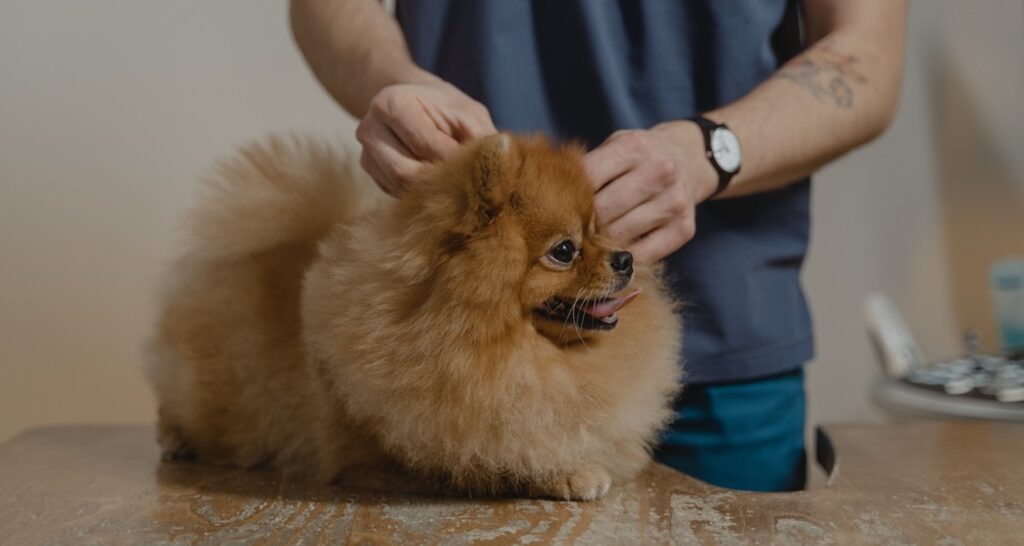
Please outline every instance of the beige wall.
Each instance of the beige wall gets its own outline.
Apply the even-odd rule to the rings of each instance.
[[[903,313],[928,358],[936,359],[956,355],[961,349],[961,336],[969,327],[980,331],[985,349],[998,349],[986,277],[989,265],[997,256],[1024,255],[1024,67],[1024,3],[1017,1],[964,2],[959,0],[926,0],[912,3],[903,97],[898,117],[883,138],[827,167],[819,175],[814,189],[812,246],[804,277],[816,322],[818,357],[809,370],[811,417],[818,421],[877,419],[881,416],[863,396],[876,371],[875,357],[864,333],[861,305],[865,294],[878,290],[890,296]]]
[[[149,329],[159,272],[173,252],[176,221],[192,197],[196,178],[215,159],[240,142],[273,130],[303,129],[322,134],[350,134],[352,125],[315,85],[290,42],[283,1],[224,0],[217,2],[50,1],[6,0],[0,4],[0,441],[23,428],[44,423],[149,421],[153,418],[152,399],[139,371],[140,349]],[[1023,16],[1021,2],[970,3],[948,0],[915,4],[905,102],[893,129],[879,142],[824,170],[816,184],[814,242],[805,277],[818,325],[819,357],[811,369],[812,417],[827,420],[876,418],[863,392],[875,365],[863,332],[860,303],[867,290],[884,289],[902,306],[928,352],[937,356],[957,351],[956,333],[968,322],[990,329],[983,286],[975,286],[986,265],[965,262],[1021,248],[1020,226],[1009,227],[1024,200],[1021,120]],[[976,223],[979,207],[997,207],[996,226]],[[973,243],[998,228],[1004,233],[979,250]],[[984,188],[984,200],[977,199],[971,188]],[[970,320],[953,320],[954,311]]]
[[[0,3],[0,295],[0,440],[32,424],[63,422],[152,421],[154,414],[151,395],[139,372],[140,349],[149,330],[159,274],[173,252],[178,218],[192,198],[197,178],[217,156],[227,153],[238,143],[273,130],[307,129],[321,134],[350,133],[353,126],[317,87],[291,44],[286,23],[286,2],[241,0],[210,2],[138,2],[131,0],[54,1],[6,0]]]

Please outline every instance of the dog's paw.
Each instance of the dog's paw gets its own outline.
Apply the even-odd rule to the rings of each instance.
[[[608,472],[602,467],[595,465],[590,465],[577,470],[568,477],[568,482],[570,497],[571,500],[595,500],[604,497],[609,491],[611,484],[611,478]]]
[[[607,494],[611,486],[611,478],[609,474],[603,467],[596,465],[586,465],[566,474],[555,477],[533,486],[530,491],[532,495],[550,497],[567,500],[580,501],[588,501],[600,499]]]
[[[187,460],[194,459],[196,455],[194,449],[185,440],[180,430],[176,427],[171,427],[161,424],[158,428],[158,440],[161,450],[161,460],[166,461]]]

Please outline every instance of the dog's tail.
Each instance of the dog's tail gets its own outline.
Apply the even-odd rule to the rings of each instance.
[[[319,240],[336,224],[351,220],[385,197],[360,169],[354,152],[344,146],[333,146],[321,140],[291,135],[270,137],[244,146],[236,156],[219,162],[213,173],[205,179],[199,207],[190,215],[188,257],[203,260],[230,260],[288,244]]]

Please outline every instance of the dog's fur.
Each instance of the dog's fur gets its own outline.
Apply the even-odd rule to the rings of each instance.
[[[620,323],[611,331],[577,329],[575,315],[560,325],[535,310],[553,296],[595,298],[620,288],[607,261],[614,248],[595,232],[592,192],[581,166],[582,151],[575,147],[553,147],[544,141],[501,134],[467,146],[454,158],[430,167],[403,199],[386,198],[352,167],[350,157],[312,140],[275,138],[246,148],[219,169],[193,218],[190,246],[173,271],[152,349],[149,373],[159,401],[159,440],[166,457],[196,456],[204,462],[251,467],[269,465],[284,471],[343,481],[373,471],[402,471],[427,483],[473,494],[518,494],[589,500],[604,495],[613,479],[626,479],[647,464],[656,434],[671,414],[670,401],[679,387],[680,322],[654,271],[639,268],[632,283],[645,291],[618,313]],[[546,255],[553,244],[569,237],[581,252],[571,267],[555,267]]]

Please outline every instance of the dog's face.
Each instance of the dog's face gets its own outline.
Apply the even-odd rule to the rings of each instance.
[[[519,208],[514,214],[522,230],[529,261],[522,285],[522,302],[530,311],[535,327],[550,338],[561,341],[585,338],[594,333],[614,329],[618,320],[616,312],[637,294],[627,290],[633,277],[633,262],[631,254],[617,247],[598,233],[593,205],[593,192],[576,157],[565,158],[556,156],[533,166],[528,158],[520,183]],[[560,165],[565,160],[571,161],[570,165]]]
[[[464,186],[472,188],[466,201],[459,206],[470,227],[451,239],[459,241],[457,252],[471,262],[459,278],[467,290],[473,290],[472,283],[494,283],[516,290],[521,311],[540,333],[559,343],[571,343],[614,329],[618,321],[617,312],[640,292],[629,288],[633,275],[633,257],[598,233],[593,202],[593,191],[582,167],[582,150],[577,147],[554,148],[542,139],[527,139],[498,134],[480,142],[462,167],[448,173],[462,173]],[[485,278],[474,282],[471,272],[482,272]]]

